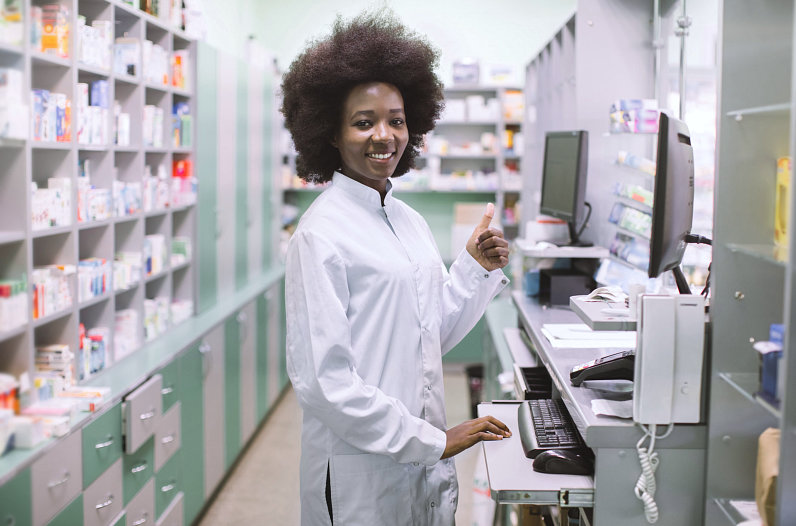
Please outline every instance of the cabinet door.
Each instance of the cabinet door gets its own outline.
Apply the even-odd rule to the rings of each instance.
[[[132,454],[125,454],[123,457],[123,485],[124,501],[126,505],[154,475],[154,436],[152,436]]]
[[[204,375],[203,388],[204,414],[203,428],[204,444],[204,497],[210,496],[225,472],[225,446],[224,387],[225,383],[224,372],[224,338],[225,326],[222,324],[213,329],[204,337],[200,348],[203,358]]]
[[[122,461],[120,457],[113,465],[102,474],[89,486],[85,490],[83,497],[83,526],[104,526],[108,524],[123,511],[122,471]]]
[[[241,420],[241,443],[245,444],[252,435],[256,427],[256,383],[257,379],[256,356],[256,337],[257,315],[256,302],[251,302],[244,307],[238,316],[240,335],[240,398]]]
[[[181,395],[180,390],[180,383],[178,362],[175,360],[170,363],[159,372],[162,378],[162,386],[161,390],[162,400],[162,410],[164,414],[168,411],[175,402],[180,399]]]
[[[72,526],[79,525],[84,523],[83,510],[83,495],[81,494],[67,505],[59,514],[46,524],[49,526]]]
[[[225,469],[230,468],[241,448],[241,415],[240,411],[241,389],[241,367],[240,363],[241,351],[241,334],[238,316],[234,316],[227,319],[225,326],[224,371],[224,399],[225,421],[224,419],[226,441],[225,446]]]
[[[143,526],[153,523],[155,518],[155,480],[151,478],[126,506],[126,526]]]
[[[203,395],[203,366],[204,360],[198,345],[185,353],[179,360],[180,376],[182,381],[181,420],[181,428],[182,438],[180,459],[182,463],[184,502],[184,512],[187,524],[192,523],[202,507],[205,498],[204,485],[204,423],[205,419]]]
[[[255,325],[256,329],[256,368],[257,372],[256,385],[256,413],[258,422],[264,418],[269,408],[269,383],[268,372],[269,368],[268,357],[270,325],[270,319],[268,297],[268,291],[258,297],[257,302],[256,321]]]
[[[236,196],[238,165],[237,144],[239,140],[245,141],[245,137],[237,137],[237,108],[238,104],[237,89],[238,78],[237,71],[237,59],[218,51],[217,74],[217,151],[219,168],[217,172],[217,234],[216,242],[218,294],[220,298],[234,291],[236,274],[236,223],[237,219]]]
[[[31,524],[32,520],[31,513],[31,476],[30,469],[26,469],[8,482],[0,487],[0,524],[19,525]]]
[[[160,421],[156,430],[155,437],[155,449],[154,454],[155,472],[160,471],[164,464],[180,449],[181,441],[181,422],[180,413],[181,405],[177,402],[169,411],[165,412]]]
[[[83,480],[82,471],[82,449],[81,432],[77,431],[61,439],[33,464],[31,472],[33,495],[33,524],[37,526],[45,524],[57,514],[66,504],[70,503],[81,493]],[[79,512],[82,517],[82,504]]]
[[[87,425],[82,431],[83,471],[83,485],[84,489],[94,482],[98,477],[122,456],[122,419],[121,404],[116,404],[94,421]]]

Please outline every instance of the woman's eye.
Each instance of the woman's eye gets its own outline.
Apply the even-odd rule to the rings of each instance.
[[[395,126],[403,126],[405,123],[404,119],[398,118],[394,119],[393,118],[392,124]]]
[[[370,121],[364,120],[360,121],[359,121],[354,124],[355,127],[363,128],[368,127],[371,125]]]

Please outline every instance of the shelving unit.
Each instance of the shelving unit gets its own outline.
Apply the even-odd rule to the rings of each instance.
[[[777,525],[796,522],[796,503],[792,497],[796,489],[796,464],[792,453],[796,447],[796,366],[791,328],[796,326],[794,261],[788,250],[774,245],[774,225],[776,158],[796,154],[793,131],[796,116],[792,90],[794,18],[794,6],[790,3],[776,3],[753,7],[740,0],[725,0],[722,11],[720,47],[721,71],[714,239],[712,319],[713,323],[705,523],[710,526],[737,524],[743,519],[730,509],[729,500],[754,500],[758,436],[768,427],[782,429],[777,494]],[[780,367],[785,368],[784,398],[778,408],[759,396],[759,359],[751,344],[768,338],[771,323],[785,323],[787,335]],[[796,244],[793,227],[788,234],[791,248]],[[790,201],[794,204],[794,184],[790,187]],[[765,26],[765,39],[758,30]]]
[[[69,11],[69,58],[64,58],[36,51],[30,42],[30,6],[43,4],[35,0],[24,4],[24,45],[19,49],[6,45],[0,46],[0,66],[15,67],[22,71],[24,80],[22,100],[29,101],[31,89],[47,89],[67,94],[71,102],[71,140],[64,142],[43,142],[31,140],[0,140],[0,279],[26,279],[29,284],[34,268],[44,265],[77,265],[79,261],[88,258],[104,258],[112,266],[116,252],[143,252],[144,234],[157,233],[164,235],[169,252],[173,236],[189,237],[195,249],[197,236],[195,204],[117,217],[91,221],[78,221],[78,162],[90,161],[92,186],[112,192],[116,181],[143,183],[144,166],[162,166],[170,181],[173,160],[194,158],[193,147],[174,147],[171,121],[172,105],[179,101],[188,103],[194,116],[196,112],[192,86],[187,90],[171,87],[170,70],[168,84],[152,85],[143,80],[140,60],[137,75],[116,74],[113,70],[82,63],[78,57],[77,15],[84,16],[89,26],[94,19],[110,22],[116,37],[126,36],[156,41],[170,55],[175,50],[190,49],[193,66],[196,56],[195,43],[184,32],[118,0],[63,0],[59,3]],[[115,290],[111,271],[105,292],[96,297],[79,299],[75,278],[70,286],[72,299],[70,307],[38,319],[29,314],[28,324],[0,334],[0,371],[18,377],[25,372],[32,379],[35,375],[35,348],[40,345],[55,343],[68,344],[73,353],[79,347],[78,324],[82,322],[89,329],[97,326],[108,327],[110,334],[108,365],[114,363],[113,349],[115,313],[129,307],[138,312],[141,321],[139,342],[143,343],[143,300],[158,295],[197,302],[195,258],[171,269],[167,256],[164,270],[157,276],[143,278],[122,290]],[[105,144],[84,144],[78,142],[77,84],[98,81],[108,81],[110,103],[118,99],[122,111],[130,114],[130,146],[115,146],[113,108],[107,110],[103,124],[107,130]],[[32,230],[31,182],[45,189],[51,176],[70,180],[70,223],[40,230]],[[144,147],[141,126],[145,104],[156,104],[164,111],[162,148]],[[196,77],[193,67],[188,76],[192,83]],[[28,293],[28,311],[33,306]]]

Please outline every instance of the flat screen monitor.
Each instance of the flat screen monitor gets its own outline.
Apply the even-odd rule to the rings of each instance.
[[[590,244],[580,240],[578,226],[583,217],[588,157],[588,132],[584,130],[550,132],[546,133],[543,163],[540,212],[568,222],[570,239],[559,244],[574,246],[586,246]]]
[[[650,245],[650,262],[648,272],[649,277],[656,277],[668,270],[673,270],[680,293],[691,293],[680,266],[687,243],[686,236],[690,233],[692,225],[694,196],[694,172],[693,153],[688,126],[683,122],[661,111],[659,119],[657,150]]]

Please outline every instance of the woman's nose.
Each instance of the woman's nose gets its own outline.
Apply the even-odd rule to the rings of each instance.
[[[374,128],[372,137],[374,141],[381,142],[387,142],[390,138],[389,127],[384,123],[379,123],[374,126]]]

